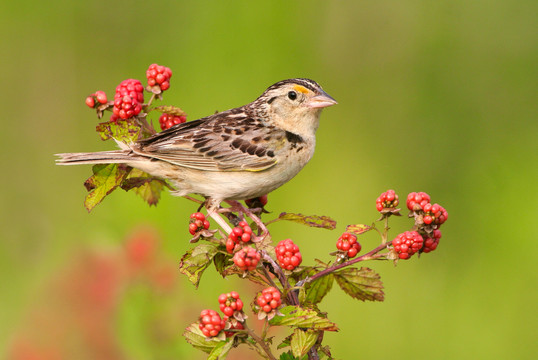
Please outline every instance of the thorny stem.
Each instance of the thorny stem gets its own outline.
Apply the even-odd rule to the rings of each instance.
[[[263,339],[263,338],[259,337],[253,330],[248,327],[246,322],[243,323],[244,328],[249,336],[260,346],[267,355],[269,359],[274,360],[276,360],[269,347]]]
[[[367,253],[361,256],[351,260],[338,264],[336,264],[326,269],[319,272],[314,275],[303,280],[298,283],[297,286],[301,286],[305,284],[313,281],[319,278],[342,268],[352,265],[361,261],[378,259],[386,256],[386,254],[377,254],[381,251],[385,249],[393,243],[390,241],[380,245],[374,249]]]

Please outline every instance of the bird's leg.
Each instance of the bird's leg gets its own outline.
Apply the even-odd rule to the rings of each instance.
[[[244,214],[250,218],[251,218],[261,231],[263,233],[260,235],[262,238],[267,235],[269,231],[265,225],[258,216],[253,213],[250,209],[245,207],[240,203],[238,201],[232,200],[226,200],[227,203],[231,206],[230,211],[239,212]]]
[[[207,199],[205,205],[208,212],[208,215],[214,219],[228,235],[229,234],[231,233],[232,229],[228,223],[219,215],[219,211],[220,203],[219,201],[212,201],[212,199]]]

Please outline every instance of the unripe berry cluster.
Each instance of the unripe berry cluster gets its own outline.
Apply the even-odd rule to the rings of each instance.
[[[106,104],[108,100],[107,99],[106,93],[102,91],[96,91],[96,92],[88,96],[85,101],[86,105],[91,108],[95,108],[96,106]]]
[[[378,211],[382,211],[385,208],[393,208],[397,207],[399,203],[398,196],[395,192],[394,190],[387,190],[387,191],[383,193],[377,198],[376,203],[376,207]]]
[[[302,263],[302,256],[297,245],[293,243],[292,239],[287,239],[279,242],[275,249],[277,259],[281,267],[286,270],[293,270]]]
[[[262,208],[266,205],[268,201],[268,196],[266,195],[264,195],[259,197],[245,200],[246,205],[250,208],[255,208],[262,207]]]
[[[203,334],[207,337],[214,337],[218,335],[220,331],[224,329],[225,325],[225,320],[221,318],[219,314],[215,310],[205,309],[200,314],[199,322],[200,321],[199,327]]]
[[[123,119],[127,119],[137,115],[141,112],[144,99],[143,91],[144,89],[140,81],[135,79],[128,79],[121,82],[116,89],[114,100],[113,114],[110,120],[115,121],[120,118]]]
[[[189,231],[191,235],[195,235],[198,231],[205,230],[209,229],[210,225],[209,221],[206,219],[205,215],[199,212],[197,212],[190,215]]]
[[[353,234],[345,232],[340,237],[337,241],[336,246],[338,250],[345,252],[348,258],[354,258],[361,249],[361,245],[357,241],[357,237]]]
[[[230,337],[234,335],[235,333],[231,331],[226,331],[227,330],[244,330],[244,327],[242,323],[234,319],[227,316],[224,316],[224,320],[226,324],[225,326],[225,333],[226,337]]]
[[[423,246],[423,238],[418,232],[414,231],[407,231],[400,234],[392,241],[392,245],[394,248],[400,259],[408,259],[414,254],[420,250]]]
[[[241,311],[243,307],[243,303],[239,296],[238,292],[233,291],[229,293],[224,293],[219,296],[218,300],[220,309],[227,317],[231,317],[236,311]]]
[[[435,231],[434,229],[430,237],[426,237],[424,240],[424,244],[422,250],[421,248],[421,252],[428,253],[435,250],[437,247],[439,243],[439,241],[441,237],[441,231],[437,229]]]
[[[161,129],[165,130],[175,125],[180,124],[186,122],[186,116],[182,115],[183,116],[178,116],[164,113],[159,117],[159,121]]]
[[[270,287],[263,290],[261,294],[256,298],[256,303],[260,308],[260,312],[263,312],[267,314],[271,313],[274,310],[278,308],[281,304],[281,294],[275,287]]]
[[[151,64],[146,72],[146,76],[148,81],[148,85],[151,87],[158,86],[162,92],[166,90],[170,87],[170,79],[172,75],[172,71],[167,67],[156,64]]]
[[[423,210],[423,208],[426,204],[430,203],[431,199],[429,195],[427,193],[423,192],[413,192],[407,195],[407,206],[410,211],[416,211]]]
[[[255,270],[261,258],[260,253],[253,248],[249,246],[247,246],[236,252],[233,257],[233,261],[236,266],[243,271],[250,271]]]
[[[226,246],[228,253],[233,253],[235,246],[241,242],[246,243],[252,240],[252,230],[246,221],[240,221],[238,226],[233,228],[227,239]]]
[[[441,206],[437,204],[433,204],[428,203],[423,206],[424,215],[423,220],[425,224],[434,224],[439,225],[443,224],[446,220],[448,216],[447,211]]]

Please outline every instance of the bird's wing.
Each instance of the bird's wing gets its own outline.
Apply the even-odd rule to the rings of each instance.
[[[216,114],[209,117],[177,125],[152,137],[137,142],[133,147],[133,151],[137,154],[169,162],[181,166],[208,171],[258,171],[267,169],[275,165],[277,161],[275,153],[285,145],[285,132],[273,126],[267,125],[241,112],[231,110]]]

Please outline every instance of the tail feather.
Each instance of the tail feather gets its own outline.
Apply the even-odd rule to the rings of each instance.
[[[136,160],[136,156],[131,151],[125,150],[117,150],[115,151],[92,152],[80,153],[65,153],[55,154],[60,158],[56,160],[57,165],[68,165],[91,164],[127,163]]]

